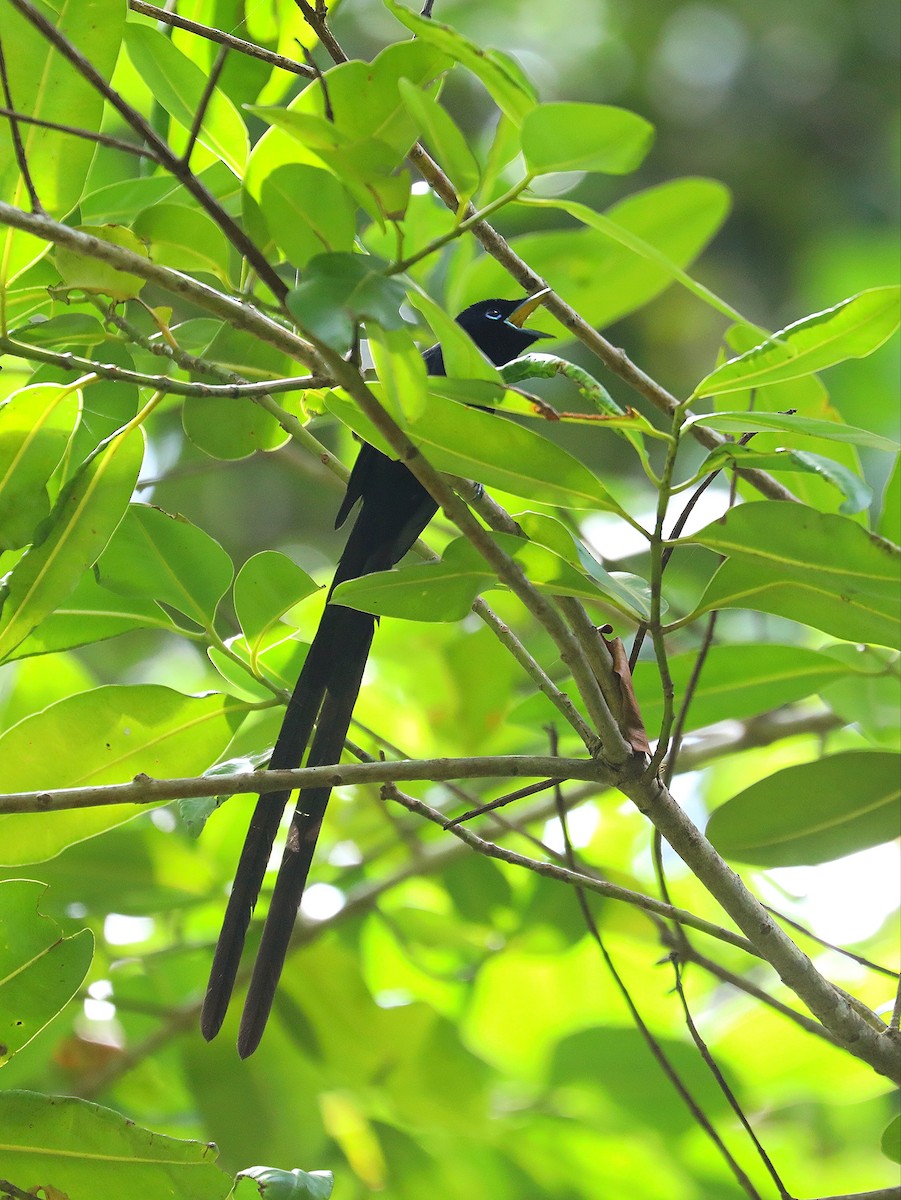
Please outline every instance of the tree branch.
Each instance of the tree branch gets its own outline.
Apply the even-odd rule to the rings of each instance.
[[[303,64],[233,35],[188,19],[142,0],[129,0],[129,7],[132,11],[149,16],[160,22],[189,32],[290,73],[308,78],[314,78],[314,72]]]
[[[283,302],[288,290],[260,250],[193,173],[185,161],[176,156],[166,142],[158,135],[148,121],[113,88],[86,57],[28,0],[9,0],[15,9],[39,31],[103,98],[109,102],[124,119],[151,147],[159,163],[173,175],[198,201],[232,243],[253,267],[259,277],[270,289],[279,302]]]

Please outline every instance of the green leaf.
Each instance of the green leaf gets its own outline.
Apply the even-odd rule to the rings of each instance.
[[[231,585],[234,567],[228,555],[210,535],[180,516],[173,516],[154,506],[132,503],[97,564],[96,571],[98,582],[111,591],[125,596],[158,601],[171,606],[203,628],[211,628],[219,601]]]
[[[249,558],[240,569],[234,583],[234,607],[252,656],[257,653],[265,638],[289,609],[319,589],[319,585],[287,556],[274,551],[263,551]]]
[[[477,595],[490,588],[502,586],[491,568],[466,538],[457,538],[446,546],[440,562],[407,566],[370,574],[340,584],[335,590],[334,600],[375,614],[429,622],[459,621],[469,610]],[[520,565],[536,588],[546,594],[571,596],[598,601],[603,588],[576,563],[538,543],[510,534],[493,534],[493,540]],[[611,602],[633,615],[634,598],[603,572],[610,586]]]
[[[863,358],[881,346],[894,332],[901,321],[901,290],[897,287],[879,287],[862,292],[829,309],[793,323],[759,346],[727,362],[703,379],[694,391],[693,396],[710,396],[792,379],[818,372],[850,358]]]
[[[303,164],[285,164],[271,172],[263,181],[259,201],[273,240],[295,267],[302,267],[313,257],[326,251],[350,251],[353,246],[355,231],[354,208],[346,191],[331,172]]]
[[[575,567],[594,584],[596,589],[593,594],[587,589],[582,593],[586,598],[603,599],[625,614],[639,620],[650,619],[649,587],[646,581],[637,576],[621,572],[608,573],[582,543],[560,522],[545,514],[528,512],[514,517],[529,539],[549,549]]]
[[[156,603],[118,595],[98,585],[92,572],[88,572],[80,578],[75,588],[40,625],[11,652],[8,659],[15,660],[35,655],[48,654],[96,642],[138,629],[153,629],[172,630],[173,622]]]
[[[721,183],[705,179],[680,179],[639,192],[612,206],[605,214],[612,222],[665,256],[666,264],[638,253],[613,239],[609,228],[604,232],[591,228],[535,232],[512,239],[511,246],[591,324],[603,327],[638,309],[666,289],[673,280],[672,262],[682,269],[695,259],[722,225],[729,211],[729,193]],[[458,308],[486,296],[509,294],[509,276],[495,260],[486,255],[474,261],[450,296]],[[571,337],[560,325],[559,336]]]
[[[125,26],[125,44],[129,57],[143,80],[150,87],[154,98],[185,130],[185,146],[208,81],[200,67],[178,49],[170,39],[151,26],[130,22]],[[211,96],[197,140],[214,155],[223,161],[238,178],[242,178],[248,155],[248,134],[240,113],[220,88],[216,88]]]
[[[800,450],[781,449],[772,451],[758,450],[752,446],[743,446],[736,443],[728,443],[713,450],[698,470],[698,479],[724,467],[753,468],[774,472],[804,472],[817,475],[837,488],[846,497],[838,511],[845,515],[859,513],[868,508],[872,500],[872,490],[857,473],[830,458]]]
[[[480,592],[497,585],[497,580],[491,568],[465,538],[457,538],[447,546],[439,563],[413,565],[398,569],[374,573],[339,584],[334,593],[334,602],[377,614],[418,621],[451,622],[461,620],[469,611],[476,597]]]
[[[480,172],[478,164],[465,138],[446,110],[431,96],[403,78],[398,83],[400,94],[409,113],[423,133],[432,153],[437,159],[450,179],[461,204],[469,200],[479,186]]]
[[[897,452],[899,446],[896,442],[867,430],[832,421],[785,413],[740,412],[722,412],[697,416],[686,422],[685,428],[701,425],[724,432],[736,434],[755,431],[779,431],[822,438],[827,440],[861,446],[882,451]]]
[[[901,456],[898,456],[885,487],[883,494],[881,511],[877,528],[880,535],[896,544],[901,543]]]
[[[71,592],[80,578],[96,561],[124,514],[138,477],[143,457],[143,440],[141,429],[123,430],[105,442],[75,474],[60,494],[36,541],[17,563],[4,583],[0,616],[0,659],[6,658]]]
[[[522,126],[522,148],[528,170],[535,175],[568,171],[592,171],[618,175],[632,172],[641,164],[653,141],[655,128],[642,117],[625,109],[601,104],[559,102],[541,104],[531,109],[525,116]]]
[[[412,290],[407,299],[427,320],[441,348],[442,358],[448,377],[455,378],[486,380],[502,386],[501,376],[496,367],[488,360],[465,330],[427,294],[420,290]]]
[[[482,48],[450,26],[424,17],[404,7],[395,0],[384,0],[386,6],[398,20],[414,33],[418,39],[431,44],[455,61],[466,67],[479,78],[500,109],[519,125],[536,102],[534,92],[520,70],[504,55]]]
[[[407,328],[384,330],[374,324],[367,329],[369,346],[379,383],[380,399],[394,419],[402,425],[415,420],[421,415],[425,399],[427,380],[426,368],[422,355]]]
[[[373,321],[388,330],[401,328],[404,323],[399,311],[406,295],[403,283],[384,275],[385,262],[370,255],[333,253],[318,256],[310,260],[301,285],[288,293],[287,306],[302,328],[335,350],[344,352],[351,346],[358,323],[365,321]]]
[[[330,169],[340,179],[360,206],[384,229],[385,214],[403,207],[398,189],[409,189],[409,177],[391,175],[415,141],[417,130],[400,97],[398,82],[401,77],[422,87],[451,65],[451,60],[424,41],[395,44],[380,52],[372,62],[351,61],[332,68],[324,75],[334,121],[326,118],[321,84],[315,82],[303,90],[286,109],[248,106],[250,110],[274,126],[254,146],[245,180],[248,195],[259,202],[263,180],[282,164],[301,162]]]
[[[12,337],[33,346],[48,346],[54,349],[96,345],[106,340],[107,335],[99,321],[88,313],[63,313],[45,320],[35,320],[11,332]]]
[[[753,325],[734,308],[704,285],[695,280],[671,257],[662,250],[634,232],[622,221],[614,220],[609,215],[596,212],[586,205],[570,200],[558,198],[539,198],[526,193],[517,198],[517,203],[539,208],[553,208],[567,213],[588,227],[606,236],[618,246],[637,255],[660,268],[667,276],[716,310],[758,334],[764,331]]]
[[[253,1192],[248,1191],[247,1196],[258,1196],[265,1200],[329,1200],[334,1186],[334,1177],[332,1171],[316,1171],[308,1173],[299,1169],[288,1171],[270,1167],[252,1167],[238,1173],[236,1180],[247,1179],[253,1180],[255,1186]]]
[[[45,36],[10,5],[3,5],[3,32],[9,89],[17,109],[34,117],[94,132],[99,131],[106,103],[98,90],[46,40]],[[78,202],[97,148],[90,140],[31,124],[20,124],[19,129],[29,169],[44,210],[57,220],[69,213]],[[88,54],[93,68],[108,82],[117,62],[127,9],[119,0],[81,0],[72,3],[40,8],[58,30]],[[0,225],[0,289],[49,249],[47,241]],[[26,187],[8,137],[8,122],[0,137],[0,199],[23,209],[30,207]]]
[[[44,884],[29,880],[0,881],[0,927],[4,932],[0,945],[0,1027],[3,1031],[3,1045],[0,1049],[0,1065],[33,1039],[69,1001],[81,984],[91,964],[94,938],[88,929],[64,938],[57,924],[37,911],[46,888]]]
[[[897,656],[881,648],[844,644],[839,644],[828,648],[828,655],[846,666],[846,673],[820,689],[821,699],[848,724],[852,724],[872,743],[883,749],[901,749],[901,729],[898,718],[898,701],[901,694],[901,680],[899,676],[899,660]]]
[[[47,482],[63,456],[78,419],[81,399],[79,391],[71,386],[50,383],[33,385],[14,392],[0,406],[0,551],[20,548],[32,541],[37,526],[49,514],[50,505]]]
[[[0,758],[4,765],[4,787],[9,791],[37,791],[125,782],[142,772],[156,778],[172,778],[200,774],[225,750],[248,707],[246,702],[219,695],[192,697],[158,685],[104,686],[67,697],[18,722],[0,736]],[[32,814],[0,814],[0,862],[6,865],[34,864],[56,856],[70,845],[114,827],[149,809],[145,803]]]
[[[229,264],[231,250],[224,233],[206,213],[183,204],[158,203],[140,212],[131,225],[133,232],[149,244],[151,259],[156,263],[187,272],[205,272],[215,276],[229,287],[231,283]]]
[[[404,431],[438,469],[550,505],[619,510],[619,506],[591,471],[566,451],[532,431],[502,417],[461,405],[432,391],[425,396],[421,417],[407,425]],[[350,400],[333,391],[326,396],[326,407],[363,438],[389,454],[393,453],[375,428]],[[374,395],[379,396],[379,386],[370,385]]]
[[[848,669],[828,655],[796,646],[757,643],[714,646],[709,650],[688,714],[687,730],[694,730],[725,720],[742,720],[803,699],[836,681],[848,677]],[[663,714],[662,686],[658,666],[653,662],[638,662],[633,673],[635,690],[646,726],[651,731],[659,728]],[[681,701],[697,662],[697,653],[674,655],[668,661],[677,706]],[[862,677],[858,671],[851,676],[856,684]]]
[[[56,1194],[74,1197],[130,1195],[146,1200],[225,1200],[231,1189],[231,1179],[215,1166],[216,1147],[210,1143],[181,1140],[144,1128],[117,1112],[72,1096],[52,1096],[12,1089],[0,1095],[0,1122],[4,1131],[4,1174],[17,1180],[52,1179]]]
[[[241,460],[260,450],[272,450],[284,445],[289,437],[275,417],[250,398],[226,399],[219,397],[188,397],[182,406],[182,423],[186,434],[194,444],[210,456],[227,461]],[[257,380],[284,377],[292,374],[296,365],[287,355],[251,334],[223,323],[205,351],[205,357],[246,379]]]
[[[893,1162],[901,1164],[901,1113],[892,1119],[883,1132],[881,1140],[881,1148],[884,1155]]]
[[[754,609],[787,617],[845,640],[899,647],[899,582],[900,550],[843,516],[820,513],[803,505],[775,502],[744,504],[729,512],[726,517],[683,541],[700,544],[728,557],[711,580],[696,611],[680,625],[710,610],[732,607]]]
[[[898,754],[872,751],[847,751],[804,764],[791,766],[755,783],[717,809],[710,818],[706,833],[716,849],[726,857],[767,867],[813,864],[829,861],[898,837],[897,803],[901,792],[901,758]]]
[[[62,245],[57,245],[54,252],[54,259],[64,284],[70,288],[108,296],[115,300],[127,300],[138,296],[146,281],[140,276],[114,267],[99,259],[84,256]],[[75,227],[79,232],[149,259],[150,255],[144,242],[126,227],[116,225],[86,226]]]

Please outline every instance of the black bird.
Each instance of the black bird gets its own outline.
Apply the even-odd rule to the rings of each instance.
[[[328,602],[289,703],[269,764],[271,770],[298,768],[312,733],[307,763],[312,766],[339,762],[375,629],[375,616]],[[340,528],[358,501],[362,503],[341,556],[329,593],[342,581],[393,567],[408,551],[437,510],[434,500],[404,465],[364,442],[356,459],[335,524]],[[268,1018],[331,789],[322,787],[300,790],[261,939],[241,1021],[237,1050],[243,1059],[257,1048]],[[289,791],[264,793],[256,804],[236,873],[214,958],[201,1016],[201,1031],[209,1041],[221,1028],[237,974],[245,937]],[[489,299],[470,306],[456,320],[495,366],[512,361],[544,334],[521,327],[547,293],[543,291],[524,300]],[[446,374],[440,345],[423,353],[429,375]]]

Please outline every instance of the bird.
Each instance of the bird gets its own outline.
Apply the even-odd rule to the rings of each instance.
[[[338,764],[345,741],[377,623],[377,617],[330,601],[338,583],[393,567],[406,554],[438,509],[435,501],[403,463],[362,442],[334,523],[339,529],[359,503],[359,509],[338,562],[320,621],[289,702],[269,763],[270,770],[298,768],[309,743],[307,766]],[[237,1050],[242,1060],[255,1051],[265,1030],[331,790],[325,786],[300,789],[273,891],[242,1014]],[[208,1041],[219,1033],[233,991],[247,931],[281,820],[291,790],[261,794],[255,807],[235,874],[201,1012],[201,1032]],[[497,367],[514,360],[546,333],[522,327],[550,290],[544,289],[524,299],[487,299],[469,306],[455,318],[486,357]],[[428,375],[446,374],[441,346],[436,345],[423,353]]]

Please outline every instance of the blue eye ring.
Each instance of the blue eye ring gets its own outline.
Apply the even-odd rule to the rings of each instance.
[[[495,320],[499,320],[503,318],[503,313],[497,309],[487,310],[485,314],[486,319]]]

